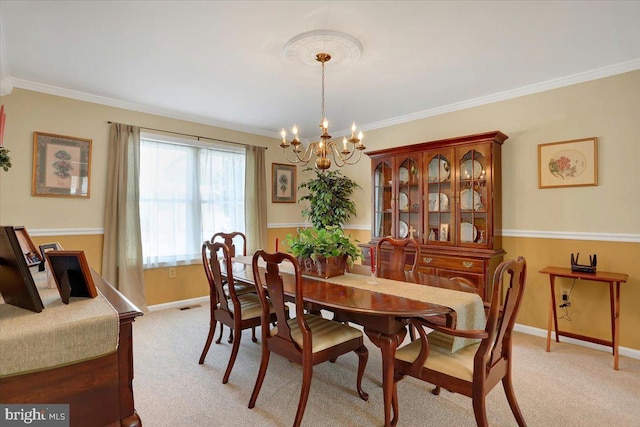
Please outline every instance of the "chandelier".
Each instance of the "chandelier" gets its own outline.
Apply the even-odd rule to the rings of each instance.
[[[280,145],[283,149],[285,157],[289,162],[296,164],[307,165],[315,155],[315,167],[324,171],[332,165],[331,156],[336,166],[340,167],[357,163],[362,155],[362,151],[366,148],[362,143],[363,136],[360,130],[356,136],[356,124],[352,125],[350,138],[344,137],[341,142],[332,141],[331,136],[328,132],[329,124],[325,114],[325,63],[331,60],[331,54],[323,52],[315,54],[315,60],[321,63],[322,69],[322,75],[321,110],[322,118],[319,126],[321,130],[320,140],[312,142],[305,149],[298,136],[299,132],[298,126],[294,125],[292,129],[293,136],[291,141],[287,142],[287,133],[285,129],[281,130],[282,141]]]

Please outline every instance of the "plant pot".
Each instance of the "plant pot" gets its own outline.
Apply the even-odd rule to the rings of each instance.
[[[327,258],[321,257],[317,257],[315,261],[310,258],[299,258],[299,263],[303,274],[324,278],[329,278],[345,274],[347,263],[347,254],[339,257],[331,257]]]

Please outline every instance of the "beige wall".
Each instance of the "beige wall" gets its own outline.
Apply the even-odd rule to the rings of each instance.
[[[597,253],[600,270],[629,273],[630,281],[622,286],[621,345],[640,351],[640,311],[636,307],[640,297],[640,225],[638,217],[640,210],[640,119],[640,71],[620,75],[366,132],[366,145],[371,150],[499,129],[511,137],[503,145],[503,238],[507,257],[526,256],[529,267],[528,286],[518,323],[538,328],[546,328],[549,299],[548,278],[536,272],[546,265],[568,266],[570,252]],[[6,146],[10,149],[14,165],[9,173],[0,172],[0,224],[26,225],[29,230],[74,229],[101,229],[105,187],[107,124],[108,120],[270,146],[267,152],[267,180],[271,179],[271,162],[285,163],[277,140],[21,90],[15,90],[12,94],[1,98],[7,112]],[[91,200],[78,200],[30,197],[32,141],[33,130],[94,139]],[[541,190],[537,188],[537,144],[593,136],[599,137],[599,186]],[[563,329],[608,338],[608,291],[604,285],[591,282],[576,283],[572,296],[571,322],[564,321]],[[176,279],[169,279],[165,269],[149,270],[145,274],[149,304],[207,295],[206,283],[199,275],[200,266],[180,268]],[[347,231],[362,242],[368,242],[370,221],[370,162],[366,159],[343,170],[363,188],[354,194],[358,214]],[[268,221],[272,226],[268,231],[268,249],[273,249],[276,236],[281,240],[303,222],[298,204],[269,204]],[[34,241],[63,241],[89,246],[91,252],[101,250],[101,236],[91,236],[89,242],[79,236],[34,237]],[[299,168],[298,182],[307,179]],[[92,254],[89,259],[99,260],[102,254]],[[559,287],[571,285],[561,281]]]

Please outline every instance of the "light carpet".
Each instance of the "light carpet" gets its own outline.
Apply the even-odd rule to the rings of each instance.
[[[247,408],[258,370],[261,351],[260,344],[251,342],[249,330],[244,333],[235,365],[227,385],[220,383],[231,351],[226,327],[222,344],[212,344],[204,364],[197,364],[208,333],[209,309],[204,305],[186,310],[172,309],[148,313],[134,322],[134,388],[135,406],[145,427],[206,426],[289,426],[293,424],[299,396],[302,374],[300,366],[273,354],[255,409]],[[553,343],[551,353],[544,352],[545,339],[515,332],[513,376],[515,390],[523,415],[529,426],[611,426],[622,427],[640,426],[640,361],[621,356],[619,372],[612,369],[612,354],[565,343]],[[367,403],[358,398],[356,388],[357,355],[351,353],[340,357],[335,364],[325,363],[314,367],[311,391],[302,426],[382,426],[384,422],[381,382],[381,359],[379,349],[366,339],[369,356],[362,387],[371,395]],[[476,426],[470,398],[443,390],[440,396],[431,395],[432,385],[406,377],[398,386],[400,413],[399,426]],[[488,417],[490,426],[516,426],[501,386],[497,385],[487,398]]]

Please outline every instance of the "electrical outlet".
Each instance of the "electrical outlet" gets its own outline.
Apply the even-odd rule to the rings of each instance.
[[[168,275],[170,279],[176,278],[176,268],[174,267],[170,267],[168,270]]]
[[[565,292],[567,291],[563,292],[562,296],[562,300],[564,301],[568,301],[569,300],[569,296],[567,292]]]

